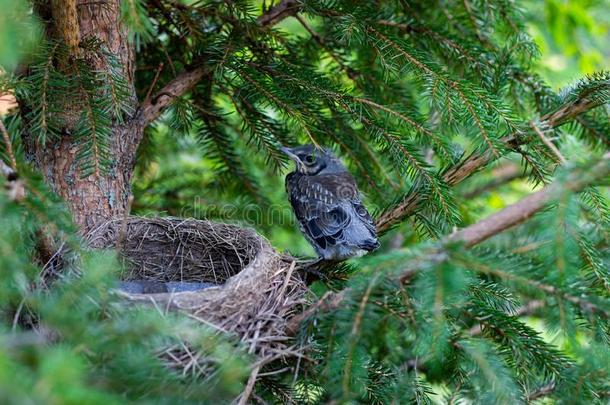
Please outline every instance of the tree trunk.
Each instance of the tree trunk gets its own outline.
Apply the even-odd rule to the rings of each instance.
[[[78,100],[74,100],[62,117],[62,138],[43,145],[25,136],[24,142],[28,158],[32,160],[53,190],[66,201],[76,223],[84,234],[98,223],[114,216],[122,216],[125,212],[131,191],[130,185],[135,161],[136,150],[141,139],[144,125],[136,120],[126,116],[123,124],[114,123],[110,145],[112,164],[106,175],[98,171],[86,177],[82,177],[76,157],[77,151],[77,143],[71,133],[83,107],[79,104]],[[120,0],[112,0],[77,4],[77,0],[52,0],[50,9],[43,5],[37,10],[51,22],[46,28],[46,35],[64,42],[74,57],[83,51],[77,45],[85,39],[94,37],[102,41],[109,51],[118,58],[132,94],[131,101],[136,112],[137,100],[133,83],[135,59],[133,48],[128,40],[128,32],[120,23]],[[108,69],[104,61],[92,58],[93,69],[101,70]],[[27,129],[27,119],[24,115],[25,123]]]

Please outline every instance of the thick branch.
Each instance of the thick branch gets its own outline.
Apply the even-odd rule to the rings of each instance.
[[[278,23],[287,17],[295,15],[300,9],[301,5],[299,1],[295,0],[282,0],[280,3],[272,7],[263,13],[257,20],[260,26],[267,26],[274,25]]]
[[[160,116],[163,111],[174,99],[183,95],[193,88],[196,84],[206,76],[207,70],[203,67],[198,67],[191,70],[180,73],[178,76],[168,83],[157,93],[151,98],[143,102],[140,108],[140,117],[144,127]]]
[[[605,155],[603,159],[587,171],[577,170],[571,173],[566,182],[555,182],[541,190],[532,194],[496,213],[450,236],[449,239],[462,241],[468,246],[473,246],[505,230],[523,222],[542,209],[561,194],[567,192],[577,192],[594,182],[610,175],[610,153]]]

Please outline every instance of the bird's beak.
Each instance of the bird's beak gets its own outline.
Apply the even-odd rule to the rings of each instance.
[[[302,163],[298,156],[295,154],[294,153],[292,149],[287,147],[282,146],[280,149],[288,156],[298,164],[302,164]]]

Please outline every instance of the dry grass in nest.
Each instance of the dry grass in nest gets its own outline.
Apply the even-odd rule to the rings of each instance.
[[[129,301],[152,303],[162,308],[169,308],[186,312],[192,317],[220,331],[237,336],[258,359],[255,369],[274,360],[300,355],[300,350],[286,333],[287,322],[306,305],[308,289],[299,275],[294,271],[295,263],[279,255],[268,242],[253,230],[231,225],[191,219],[130,217],[125,221],[118,219],[106,223],[92,231],[88,236],[89,246],[96,248],[115,248],[119,243],[127,269],[122,278],[126,280],[187,281],[196,282],[211,282],[219,285],[202,290],[176,293],[138,294],[121,293]],[[204,360],[196,361],[186,348],[182,353],[173,353],[171,359],[181,359],[184,372],[192,372],[192,367],[198,367]]]

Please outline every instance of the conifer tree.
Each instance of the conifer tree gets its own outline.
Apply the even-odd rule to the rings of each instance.
[[[318,299],[290,321],[294,343],[308,347],[307,356],[265,366],[243,400],[264,403],[528,403],[550,399],[556,403],[607,403],[610,397],[610,214],[607,188],[610,177],[610,72],[602,71],[574,79],[574,83],[556,92],[533,68],[539,49],[527,33],[525,11],[511,0],[423,1],[281,0],[276,2],[243,0],[33,0],[23,3],[0,0],[0,8],[9,10],[2,25],[21,53],[0,49],[0,94],[13,93],[19,106],[2,120],[0,158],[5,193],[0,194],[0,341],[0,400],[9,403],[229,402],[243,391],[254,362],[242,345],[183,316],[123,305],[109,290],[116,284],[118,264],[112,254],[87,250],[80,237],[108,219],[154,212],[225,220],[224,203],[244,213],[253,205],[263,210],[285,202],[281,178],[289,164],[280,147],[308,143],[330,147],[346,162],[374,213],[383,248],[369,256],[344,263],[321,263],[322,278],[310,287]],[[185,342],[211,359],[208,373],[190,375],[169,369],[157,350]],[[484,206],[484,194],[517,179],[528,195],[499,211]],[[255,225],[264,236],[290,233],[290,240],[302,240],[294,225],[260,219]],[[187,149],[199,159],[187,170],[167,158]],[[193,213],[189,204],[201,194],[204,214]],[[63,268],[59,274],[45,274],[47,268]]]

